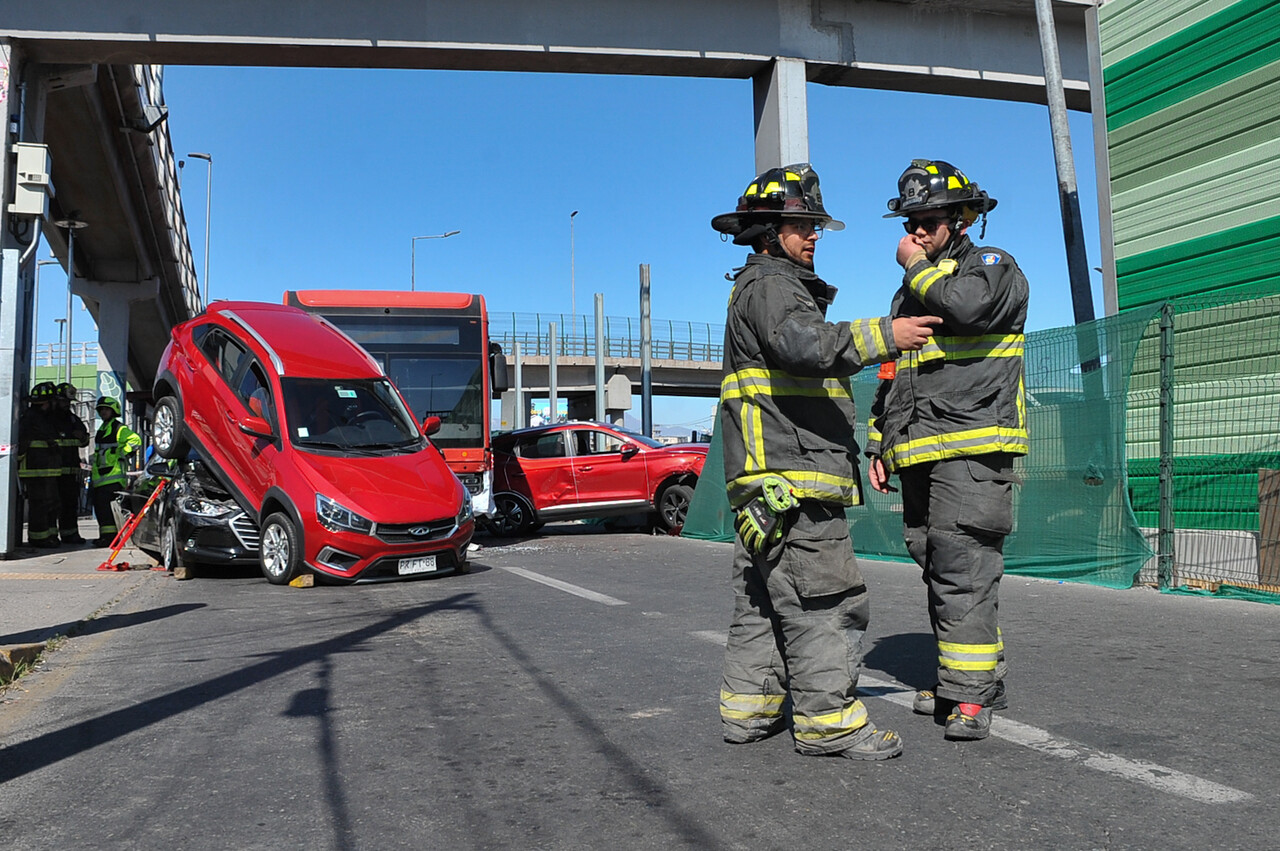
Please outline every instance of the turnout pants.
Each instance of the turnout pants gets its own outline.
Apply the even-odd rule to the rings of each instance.
[[[64,474],[58,478],[59,509],[58,524],[63,540],[74,540],[80,538],[78,524],[80,496],[83,480],[80,474]]]
[[[1002,452],[969,458],[950,459],[909,466],[899,471],[904,505],[904,538],[908,551],[920,566],[928,589],[928,609],[938,648],[938,697],[952,701],[989,705],[1005,672],[1004,649],[998,622],[998,586],[1003,573],[1003,541],[1012,528],[1012,456]]]
[[[119,530],[117,526],[112,506],[115,494],[121,488],[116,483],[92,487],[92,495],[94,512],[99,526],[99,539],[104,538],[108,541],[114,538]]]
[[[808,754],[834,753],[858,743],[873,733],[864,705],[856,696],[856,685],[863,654],[862,643],[869,616],[868,593],[856,563],[843,506],[807,500],[788,515],[784,538],[754,557],[735,539],[733,570],[735,608],[727,642],[720,699],[723,737],[728,743],[754,742],[785,728],[784,697],[790,692],[793,734],[797,751]]]
[[[27,519],[28,525],[27,535],[29,543],[34,544],[49,541],[58,542],[58,479],[55,475],[46,477],[24,477],[22,480],[26,493],[28,513]]]

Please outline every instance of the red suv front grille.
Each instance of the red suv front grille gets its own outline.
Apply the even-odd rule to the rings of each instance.
[[[453,518],[448,519],[409,524],[378,524],[375,531],[376,538],[390,544],[418,543],[446,538],[457,528]]]

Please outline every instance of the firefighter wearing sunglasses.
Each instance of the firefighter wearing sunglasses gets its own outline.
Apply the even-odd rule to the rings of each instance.
[[[895,317],[929,314],[943,319],[924,348],[900,356],[881,382],[872,411],[868,435],[869,478],[874,489],[888,493],[890,476],[897,472],[902,488],[905,546],[922,569],[938,651],[937,685],[916,694],[912,709],[944,723],[947,740],[976,740],[988,737],[992,711],[1006,708],[1004,644],[997,617],[999,584],[1003,573],[1003,541],[1012,528],[1012,487],[1017,481],[1013,460],[1028,451],[1023,374],[1024,331],[1029,284],[1012,256],[1005,249],[975,245],[967,231],[981,217],[980,239],[996,201],[949,162],[917,159],[902,174],[886,217],[903,217],[906,234],[898,242],[896,257],[905,274],[889,311]]]

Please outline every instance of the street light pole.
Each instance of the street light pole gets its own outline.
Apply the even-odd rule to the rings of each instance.
[[[204,261],[203,283],[204,287],[203,303],[206,308],[208,306],[209,284],[208,275],[209,263],[211,197],[212,165],[212,156],[208,153],[192,152],[187,156],[207,161],[207,181],[206,204]]]
[[[34,369],[38,364],[38,334],[39,294],[40,266],[57,264],[56,259],[46,259],[44,260],[37,260],[35,273],[32,326],[32,365],[33,371],[32,380],[34,383]]]
[[[76,231],[86,227],[87,223],[72,217],[54,221],[55,226],[66,228],[68,233],[67,278],[66,317],[66,350],[65,381],[71,384],[72,324],[73,285],[75,274],[74,239]]]
[[[416,241],[423,239],[443,238],[447,238],[460,233],[460,230],[453,230],[442,234],[411,237],[411,291],[416,291]]]
[[[63,339],[63,333],[66,322],[66,318],[58,318],[53,321],[59,326],[59,338],[58,345],[59,349],[62,349]],[[67,353],[69,356],[69,351]]]
[[[571,318],[576,312],[575,273],[574,264],[575,260],[574,255],[574,219],[579,212],[578,210],[574,210],[570,215],[571,237]]]

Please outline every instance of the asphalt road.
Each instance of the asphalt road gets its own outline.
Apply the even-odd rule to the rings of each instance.
[[[273,588],[253,574],[220,574],[180,583],[156,573],[115,604],[102,623],[68,640],[0,702],[0,831],[6,848],[617,849],[1053,848],[1270,848],[1280,833],[1280,812],[1274,804],[1280,754],[1271,702],[1280,683],[1280,607],[1005,577],[1001,621],[1011,662],[1010,705],[984,743],[947,743],[932,719],[910,714],[910,688],[931,684],[934,653],[917,572],[909,565],[863,562],[874,606],[864,687],[873,721],[903,735],[906,753],[878,765],[796,755],[786,734],[748,747],[721,743],[716,703],[723,638],[729,614],[728,545],[562,525],[537,538],[507,543],[487,539],[470,575],[361,587]]]

